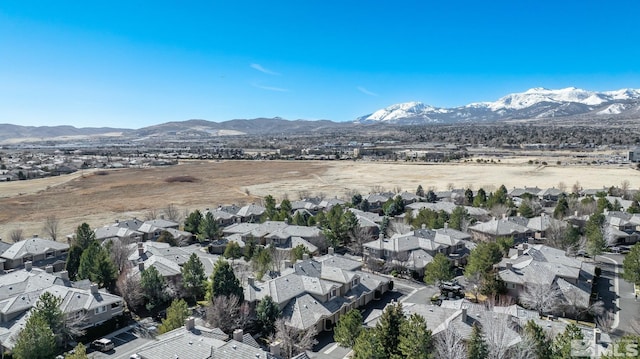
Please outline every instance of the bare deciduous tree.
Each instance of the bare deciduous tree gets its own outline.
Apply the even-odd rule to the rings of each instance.
[[[567,189],[567,185],[562,181],[561,180],[558,184],[558,189],[564,193],[566,193]]]
[[[572,193],[578,195],[579,195],[582,190],[582,186],[580,185],[579,181],[577,181],[573,184],[572,189]]]
[[[441,359],[466,359],[467,355],[466,346],[463,338],[455,329],[448,325],[447,328],[439,333],[435,336],[434,345],[435,346],[436,358]]]
[[[52,216],[47,216],[43,225],[43,230],[46,234],[48,236],[54,241],[56,241],[58,236],[59,228],[59,219],[54,215],[50,215]]]
[[[158,215],[157,211],[155,208],[151,208],[146,211],[144,219],[148,221],[151,220],[157,219]]]
[[[135,276],[130,275],[131,269],[131,265],[127,265],[121,271],[116,283],[116,288],[119,295],[122,296],[130,311],[134,311],[143,304],[144,298],[140,283],[140,278]]]
[[[167,220],[179,223],[180,221],[180,216],[178,208],[173,204],[169,204],[163,209],[163,213],[165,217]]]
[[[305,330],[301,330],[293,327],[287,326],[284,319],[281,318],[276,321],[275,326],[276,331],[271,338],[271,342],[275,342],[277,341],[281,343],[281,353],[284,358],[287,359],[294,357],[294,356],[311,349],[316,342],[317,342],[315,338],[317,334],[315,326]]]
[[[490,320],[486,320],[483,324],[482,329],[485,336],[489,351],[489,359],[504,359],[511,358],[509,351],[511,350],[510,344],[514,338],[511,335],[516,333],[509,327],[512,325],[511,320],[508,315],[495,315]]]
[[[23,230],[19,228],[15,229],[13,229],[10,233],[10,237],[11,241],[15,243],[20,241],[24,239]]]
[[[497,218],[502,218],[503,215],[508,215],[511,211],[511,209],[507,206],[503,204],[495,204],[490,210],[491,215]]]
[[[228,297],[223,295],[214,298],[211,304],[206,307],[206,320],[209,325],[216,327],[228,334],[232,333],[235,329],[247,327],[252,317],[251,312],[247,304],[240,303],[239,298],[233,295]]]
[[[126,243],[118,239],[112,239],[110,246],[110,256],[113,262],[117,267],[119,272],[122,272],[128,264],[129,262],[128,258],[132,251],[128,247]]]
[[[519,299],[522,304],[530,309],[538,311],[539,314],[553,312],[559,308],[561,292],[557,286],[553,284],[550,285],[546,284],[528,284],[520,295]]]
[[[363,255],[363,244],[374,240],[375,236],[368,230],[362,227],[358,226],[353,233],[353,237],[351,241],[348,246],[350,252],[354,255]]]
[[[622,195],[623,199],[628,200],[630,199],[629,189],[630,187],[630,182],[627,180],[623,180],[621,184],[620,190]]]

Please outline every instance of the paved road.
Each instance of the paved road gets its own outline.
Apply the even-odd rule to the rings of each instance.
[[[633,284],[628,282],[619,276],[618,272],[622,272],[622,263],[625,255],[609,254],[597,256],[601,263],[602,271],[602,279],[611,281],[610,290],[612,286],[614,294],[609,297],[603,296],[603,300],[607,300],[610,302],[605,301],[605,306],[609,306],[615,308],[618,320],[614,324],[613,336],[621,336],[627,333],[635,333],[634,326],[638,326],[635,322],[640,320],[640,302],[635,298]],[[611,306],[612,300],[616,306]]]

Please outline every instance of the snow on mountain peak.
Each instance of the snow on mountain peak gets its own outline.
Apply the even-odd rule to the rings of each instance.
[[[358,118],[355,122],[368,123],[375,122],[398,123],[420,123],[443,122],[476,121],[490,121],[519,118],[541,118],[573,115],[591,113],[598,115],[615,115],[628,112],[631,108],[625,103],[631,101],[640,102],[640,89],[622,89],[614,91],[601,92],[589,91],[574,87],[570,87],[554,90],[541,87],[528,89],[524,92],[510,94],[503,97],[494,102],[475,102],[464,106],[453,108],[440,108],[427,105],[420,102],[409,102],[392,105],[368,115]]]

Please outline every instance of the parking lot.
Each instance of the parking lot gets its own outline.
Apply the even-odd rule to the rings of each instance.
[[[115,332],[105,337],[111,340],[115,346],[113,350],[106,352],[93,351],[91,348],[91,357],[97,359],[109,358],[110,359],[128,359],[143,345],[153,340],[145,335],[136,327],[131,326],[126,328],[123,330]]]

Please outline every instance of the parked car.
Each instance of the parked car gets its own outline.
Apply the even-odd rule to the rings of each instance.
[[[92,343],[92,347],[99,351],[103,352],[107,352],[113,350],[115,346],[113,342],[109,339],[105,338],[99,338],[101,339],[94,340]]]

